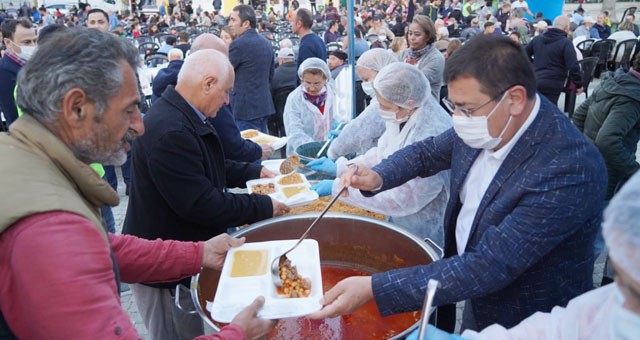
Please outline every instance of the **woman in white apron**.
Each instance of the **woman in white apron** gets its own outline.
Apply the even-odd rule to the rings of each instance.
[[[337,159],[335,163],[325,158],[310,162],[309,166],[315,170],[323,171],[337,175],[338,179],[323,181],[312,187],[321,195],[337,194],[339,190],[339,177],[346,171],[348,164],[355,163],[371,167],[403,147],[426,138],[438,135],[452,127],[451,119],[430,94],[429,83],[423,73],[413,65],[397,62],[384,67],[378,74],[373,84],[378,102],[380,115],[385,121],[386,128],[377,145],[364,154],[350,161],[342,157]],[[349,188],[349,196],[340,199],[346,202],[389,216],[391,222],[422,238],[430,238],[439,245],[443,246],[443,221],[449,190],[449,171],[426,178],[416,178],[398,187],[378,194],[372,197],[364,197],[358,189]]]
[[[330,72],[326,62],[318,58],[308,58],[299,66],[298,73],[301,83],[296,89],[291,92],[287,98],[283,114],[284,127],[288,138],[287,149],[287,156],[294,155],[297,147],[304,144],[316,141],[325,141],[333,125],[333,104],[335,95]]]

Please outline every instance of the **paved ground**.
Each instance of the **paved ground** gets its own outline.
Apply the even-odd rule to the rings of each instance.
[[[139,334],[142,339],[149,339],[148,333],[141,319],[134,301],[130,292],[125,292],[121,297],[121,302],[123,307],[129,314]],[[123,222],[129,197],[124,194],[124,184],[119,171],[117,169],[119,181],[118,192],[120,196],[120,205],[113,209],[117,232],[121,232]],[[596,263],[594,274],[594,282],[600,282],[602,275],[604,260],[604,256],[601,256]],[[457,316],[458,320],[457,331],[459,331],[462,309],[463,304],[461,302],[458,306],[458,311]],[[599,81],[596,79],[591,84],[589,93],[591,93]],[[577,97],[578,105],[585,99],[583,94]],[[564,97],[562,96],[559,102],[559,107],[564,107]],[[639,159],[640,157],[640,150],[639,152]]]

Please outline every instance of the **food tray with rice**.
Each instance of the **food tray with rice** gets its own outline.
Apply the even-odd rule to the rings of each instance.
[[[241,137],[252,141],[258,144],[265,144],[271,146],[274,150],[278,150],[287,144],[288,137],[279,137],[273,136],[266,134],[254,129],[250,129],[241,131]]]
[[[337,200],[334,204],[329,210],[329,212],[337,212],[357,215],[369,217],[374,218],[380,220],[387,220],[385,215],[369,211],[347,203]],[[321,212],[328,204],[332,197],[330,196],[325,196],[314,201],[309,204],[303,206],[292,208],[288,214],[297,214],[309,212]]]
[[[274,178],[266,178],[247,181],[246,185],[248,193],[265,194],[291,207],[299,207],[310,203],[318,199],[318,194],[314,191],[309,189],[310,184],[304,175],[295,172],[290,174],[278,176]]]

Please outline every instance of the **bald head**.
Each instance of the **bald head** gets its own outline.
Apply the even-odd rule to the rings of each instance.
[[[212,49],[203,49],[191,53],[185,60],[179,72],[175,89],[185,100],[195,107],[207,117],[214,117],[220,108],[229,102],[229,94],[234,82],[234,75],[233,68],[228,60],[227,56],[216,50]]]
[[[191,47],[191,53],[198,52],[196,51],[207,49],[213,49],[220,52],[226,56],[228,56],[228,48],[222,39],[213,34],[209,33],[205,33],[198,36],[194,41]]]
[[[555,18],[553,23],[553,27],[562,30],[566,32],[569,28],[570,23],[570,19],[566,16],[562,15]]]

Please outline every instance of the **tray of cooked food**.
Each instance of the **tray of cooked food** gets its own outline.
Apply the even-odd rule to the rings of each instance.
[[[337,200],[329,210],[329,212],[337,212],[357,215],[369,217],[384,221],[387,217],[385,215],[369,211],[347,203]],[[290,210],[288,214],[298,214],[308,212],[321,212],[328,204],[332,197],[330,196],[325,196],[303,206],[295,207]]]
[[[248,193],[265,194],[291,207],[299,207],[310,203],[318,199],[318,194],[314,191],[310,189],[310,184],[304,175],[299,173],[294,172],[290,174],[277,176],[274,178],[265,178],[247,181],[246,185]]]
[[[247,129],[249,130],[244,130],[240,132],[242,138],[250,140],[258,144],[265,144],[271,146],[274,150],[278,150],[287,144],[288,137],[278,137],[266,134],[254,129]]]
[[[265,303],[258,313],[258,317],[270,319],[276,319],[303,316],[321,309],[320,299],[323,295],[323,291],[320,262],[319,247],[317,240],[305,239],[299,246],[287,254],[288,261],[279,267],[279,274],[283,283],[282,287],[277,286],[272,277],[270,267],[272,262],[295,244],[299,240],[286,240],[246,243],[239,247],[230,249],[226,257],[220,276],[220,280],[213,301],[207,303],[207,307],[213,319],[220,322],[228,323],[258,296],[264,296]]]

